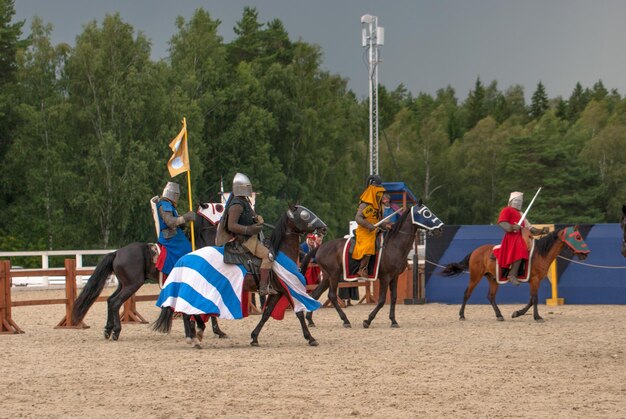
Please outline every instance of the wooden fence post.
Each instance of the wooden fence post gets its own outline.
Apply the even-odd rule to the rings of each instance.
[[[75,326],[72,322],[72,311],[77,294],[76,285],[76,259],[65,259],[65,279],[66,301],[66,315],[58,324],[54,329],[81,329],[88,328],[90,327],[81,322]]]
[[[24,333],[12,319],[11,314],[11,288],[10,261],[6,260],[2,260],[0,263],[0,334],[13,334]]]
[[[136,297],[134,293],[129,299],[125,301],[124,305],[124,309],[120,318],[121,323],[126,324],[144,324],[148,323],[138,312],[136,308]]]

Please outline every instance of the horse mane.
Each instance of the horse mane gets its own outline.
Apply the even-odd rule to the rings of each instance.
[[[276,256],[277,255],[282,241],[286,233],[287,233],[288,221],[287,213],[285,211],[277,223],[270,237],[270,248]]]
[[[536,241],[536,248],[538,252],[541,256],[547,256],[550,250],[558,239],[559,231],[554,231],[542,237]]]
[[[406,209],[408,210],[404,211],[399,220],[395,223],[394,223],[393,227],[387,234],[387,236],[386,240],[388,240],[395,236],[396,234],[400,229],[400,227],[406,219],[410,215],[411,211],[410,209]]]

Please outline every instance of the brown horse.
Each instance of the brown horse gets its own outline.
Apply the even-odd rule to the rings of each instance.
[[[535,246],[532,256],[532,264],[529,282],[530,288],[530,301],[525,307],[513,313],[511,317],[515,318],[525,314],[532,305],[533,307],[534,320],[540,322],[544,319],[539,315],[537,306],[538,302],[538,293],[540,282],[546,275],[551,264],[562,251],[565,246],[581,260],[586,259],[589,251],[581,235],[578,230],[578,226],[564,228],[558,231],[552,232],[535,241]],[[489,289],[487,297],[491,304],[499,321],[505,320],[495,301],[498,285],[496,278],[496,260],[492,257],[494,245],[484,245],[477,248],[465,257],[461,262],[448,264],[440,274],[447,276],[454,276],[462,273],[469,268],[470,278],[469,284],[464,293],[462,305],[459,314],[461,320],[465,320],[465,306],[473,291],[483,277],[487,277],[489,281]]]
[[[619,221],[619,224],[622,229],[622,254],[626,259],[626,205],[622,205],[622,216]]]
[[[398,275],[406,269],[408,253],[412,249],[419,228],[429,231],[439,232],[443,223],[425,206],[420,202],[409,210],[395,223],[394,228],[387,233],[382,250],[378,274],[378,278],[380,282],[378,303],[365,321],[363,321],[363,327],[368,328],[380,309],[384,306],[388,288],[391,292],[389,317],[391,321],[391,327],[399,327],[395,317],[395,308],[397,297],[397,291]],[[337,299],[337,292],[339,281],[343,279],[343,250],[347,239],[341,238],[326,242],[316,249],[308,254],[306,260],[302,262],[301,271],[306,271],[306,265],[311,257],[315,257],[323,275],[323,279],[310,295],[317,300],[328,288],[328,296],[343,322],[344,327],[351,327],[351,323],[339,305]],[[312,313],[308,312],[307,317],[310,327],[316,326],[312,319]]]

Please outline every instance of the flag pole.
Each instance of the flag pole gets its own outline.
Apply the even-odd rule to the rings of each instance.
[[[190,177],[190,161],[189,163],[189,169],[187,172],[188,194],[189,211],[193,211],[192,202],[192,191]],[[194,225],[194,221],[191,221],[190,223],[192,251],[196,251],[195,242]],[[187,128],[186,119],[187,118],[183,117],[183,122],[185,143],[185,147],[188,148],[188,143]],[[189,156],[188,149],[184,151],[186,155]]]

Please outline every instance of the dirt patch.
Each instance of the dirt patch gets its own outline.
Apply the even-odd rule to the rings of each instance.
[[[0,417],[185,417],[341,417],[360,416],[383,417],[586,417],[621,418],[626,417],[626,306],[539,306],[546,323],[538,324],[528,315],[512,320],[509,315],[520,306],[501,305],[506,322],[497,322],[490,305],[468,305],[465,322],[458,321],[458,305],[397,306],[398,329],[389,328],[388,305],[382,309],[369,330],[360,326],[374,306],[368,305],[349,307],[345,310],[354,328],[344,329],[334,309],[323,308],[315,313],[317,327],[311,330],[321,346],[309,347],[303,337],[298,320],[290,312],[282,322],[270,320],[260,335],[258,348],[250,347],[250,333],[260,319],[256,315],[240,321],[220,321],[221,327],[230,337],[222,340],[207,334],[202,351],[184,344],[182,321],[176,320],[171,335],[156,334],[146,325],[124,325],[119,342],[105,341],[102,335],[107,304],[96,302],[84,320],[91,328],[83,330],[60,330],[52,328],[64,317],[64,305],[13,307],[13,320],[27,333],[20,335],[0,335],[2,358],[2,407]],[[63,298],[63,290],[29,291],[13,291],[13,300]],[[152,322],[160,313],[153,302],[139,302],[138,312]],[[158,294],[158,287],[147,284],[139,293]]]

